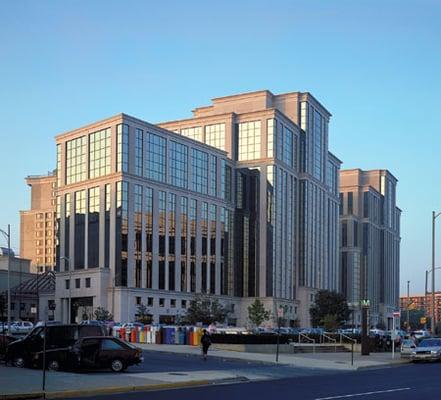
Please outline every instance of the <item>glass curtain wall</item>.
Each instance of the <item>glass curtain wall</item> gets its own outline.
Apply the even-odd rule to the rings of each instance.
[[[99,245],[100,241],[99,234],[99,218],[100,196],[100,187],[95,187],[88,190],[89,197],[88,212],[88,252],[88,268],[99,268]]]
[[[169,290],[175,290],[175,266],[176,258],[175,249],[176,223],[176,194],[172,193],[169,193],[169,233],[168,240],[169,244],[168,249],[168,269],[169,273],[168,280],[169,278],[168,287]]]
[[[187,261],[187,241],[188,219],[188,197],[181,197],[181,217],[180,215],[181,221],[181,291],[188,291],[187,284],[187,272],[188,268]]]
[[[159,210],[159,249],[158,253],[159,259],[159,289],[164,291],[165,287],[165,260],[166,256],[165,252],[166,242],[166,191],[159,191],[159,204],[158,202]]]
[[[146,288],[152,288],[152,269],[153,235],[153,192],[152,188],[147,187],[145,191],[146,195],[145,199],[146,203],[146,226],[145,224],[146,236]]]
[[[208,203],[202,201],[201,214],[201,224],[202,242],[201,265],[202,285],[201,290],[203,293],[207,292],[207,260],[208,226]]]
[[[104,220],[105,228],[105,232],[104,230],[105,238],[104,247],[105,251],[104,258],[104,267],[109,269],[110,265],[110,219],[111,197],[111,185],[106,183],[105,188],[105,222]]]
[[[196,235],[197,213],[197,201],[194,199],[190,199],[190,292],[196,292],[196,267],[195,269],[196,261]]]
[[[116,286],[127,286],[128,245],[128,195],[129,187],[128,182],[117,182],[116,187],[116,230],[115,252],[116,250],[115,283]]]
[[[142,202],[143,196],[142,189],[142,185],[135,184],[134,202],[134,206],[135,210],[134,217],[134,228],[135,232],[134,239],[135,237],[134,246],[135,270],[135,287],[140,288],[142,287]]]
[[[217,208],[215,204],[210,204],[209,220],[210,226],[210,246],[209,261],[210,269],[209,284],[209,288],[208,292],[214,295],[215,291],[216,267],[216,216]]]
[[[64,241],[64,255],[68,260],[70,256],[70,234],[71,214],[72,210],[71,209],[71,194],[66,192],[65,197],[65,211],[64,215],[65,219],[65,225],[64,223],[65,228]],[[64,261],[64,270],[67,270],[69,268],[66,261]],[[72,268],[71,264],[70,268]]]
[[[84,189],[79,191],[75,192],[75,231],[74,246],[75,250],[74,257],[74,269],[84,269],[85,265],[85,224],[86,202],[86,193]]]
[[[117,127],[117,172],[128,172],[128,162],[129,140],[129,129],[128,125],[124,124],[118,124]]]

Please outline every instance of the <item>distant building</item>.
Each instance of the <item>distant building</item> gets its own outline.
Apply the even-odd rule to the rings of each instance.
[[[391,328],[392,320],[392,314],[399,306],[400,234],[400,219],[401,211],[396,205],[396,188],[397,180],[388,170],[381,170],[363,171],[358,169],[340,171],[340,190],[341,256],[340,260],[342,289],[348,300],[356,310],[361,300],[366,299],[370,300],[370,324],[374,326],[379,323],[384,323],[387,328]],[[360,311],[355,310],[355,323],[360,324]]]
[[[30,210],[20,211],[20,255],[25,258],[31,260],[31,272],[43,272],[49,269],[53,269],[55,265],[55,201],[56,177],[53,173],[48,175],[28,176],[25,181],[31,188],[31,206]]]
[[[426,295],[412,295],[408,297],[406,296],[400,296],[400,309],[403,313],[407,311],[407,305],[409,305],[409,310],[421,310],[425,311],[425,315],[430,318],[432,314],[432,296],[430,292]],[[435,312],[436,320],[439,321],[441,320],[441,292],[435,292]]]

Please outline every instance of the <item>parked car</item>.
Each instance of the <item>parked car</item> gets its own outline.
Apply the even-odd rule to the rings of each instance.
[[[427,338],[429,339],[424,339],[420,342],[416,348],[412,350],[411,355],[411,359],[413,362],[420,361],[441,361],[441,338]]]
[[[34,326],[32,322],[28,321],[16,321],[12,323],[11,322],[11,326],[10,333],[14,334],[24,334],[28,333],[32,330]]]
[[[99,336],[95,337],[85,337],[77,341],[71,346],[64,348],[46,351],[46,362],[47,368],[52,370],[69,369],[100,369],[109,368],[115,372],[121,372],[129,366],[143,362],[142,350],[117,338],[108,336],[102,337]],[[32,364],[41,367],[43,363],[43,352],[33,353]]]
[[[431,336],[429,332],[426,330],[417,330],[412,332],[412,336],[419,340],[423,339],[428,338]]]
[[[401,344],[400,351],[402,359],[403,358],[410,358],[411,356],[412,351],[417,347],[415,342],[411,339],[404,339]]]
[[[124,323],[122,326],[123,328],[128,329],[141,328],[141,330],[144,326],[145,325],[139,322],[131,322],[129,323]]]
[[[106,329],[99,325],[51,325],[46,327],[46,350],[52,350],[64,348],[71,346],[80,338],[90,336],[107,336]],[[5,360],[6,362],[10,362],[17,367],[23,367],[30,364],[31,354],[39,352],[43,350],[44,334],[44,327],[40,326],[31,331],[27,336],[8,345]]]
[[[5,357],[6,353],[7,346],[11,343],[17,340],[17,338],[13,336],[8,334],[4,334],[0,333],[0,360],[1,360]]]
[[[384,337],[386,336],[386,332],[385,331],[380,329],[374,328],[369,330],[369,336],[376,337],[374,336]]]

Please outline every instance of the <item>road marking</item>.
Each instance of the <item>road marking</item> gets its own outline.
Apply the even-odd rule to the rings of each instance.
[[[361,396],[365,396],[379,394],[395,392],[408,390],[412,389],[409,387],[405,387],[407,388],[400,388],[392,389],[377,391],[368,392],[351,394],[343,395],[331,396],[329,397],[317,398],[314,400],[328,400],[339,399],[355,397]]]

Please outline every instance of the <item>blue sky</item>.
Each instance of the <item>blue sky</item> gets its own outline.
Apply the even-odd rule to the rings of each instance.
[[[54,135],[122,111],[152,122],[188,117],[194,107],[208,104],[211,98],[247,91],[269,89],[275,93],[290,91],[310,91],[333,113],[330,129],[330,149],[344,162],[343,168],[388,169],[399,179],[398,202],[402,209],[401,286],[403,292],[409,278],[413,292],[424,290],[424,269],[430,265],[431,210],[441,210],[440,170],[441,134],[439,118],[441,106],[441,3],[437,0],[366,1],[340,0],[199,2],[195,1],[82,1],[62,2],[42,1],[2,1],[0,7],[0,180],[3,184],[0,199],[0,226],[3,230],[11,222],[13,233],[13,246],[19,250],[19,210],[29,208],[29,191],[24,182],[25,175],[45,173],[55,167]],[[441,266],[441,240],[437,240],[438,258]],[[437,229],[441,239],[441,219]],[[441,276],[436,287],[441,290]]]

